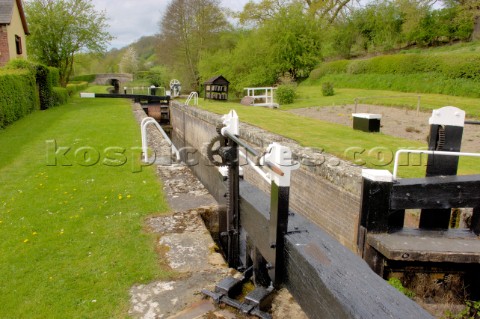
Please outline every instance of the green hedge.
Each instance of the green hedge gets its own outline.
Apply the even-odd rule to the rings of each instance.
[[[480,85],[476,80],[458,78],[454,79],[434,73],[419,73],[406,76],[399,74],[333,74],[324,76],[321,80],[312,81],[313,83],[320,84],[323,82],[330,82],[334,83],[335,87],[369,89],[388,90],[417,93],[430,93],[469,97],[480,98]]]
[[[16,59],[11,61],[7,65],[7,69],[18,69],[29,70],[35,77],[38,88],[38,92],[40,104],[40,109],[44,110],[50,107],[54,106],[53,96],[52,95],[53,87],[58,85],[59,79],[59,74],[58,69],[50,67],[40,64],[33,63],[26,60],[20,59]]]
[[[471,53],[445,54],[438,55],[416,54],[401,54],[380,56],[361,60],[341,60],[323,63],[311,72],[309,81],[318,82],[332,81],[336,87],[362,88],[369,89],[384,89],[409,92],[447,94],[451,95],[473,97],[480,97],[480,55]]]
[[[13,70],[5,69],[0,71],[0,127],[1,129],[33,111],[38,104],[35,89],[35,76],[28,70]]]
[[[89,74],[87,75],[83,75],[75,76],[71,78],[70,77],[70,81],[77,81],[90,83],[94,81],[96,77],[96,74]]]
[[[440,61],[438,71],[444,75],[449,78],[455,78],[470,79],[480,81],[480,56],[477,54],[465,54],[461,55],[456,55],[440,56]]]
[[[53,106],[53,100],[52,95],[53,87],[52,82],[52,78],[49,74],[49,70],[46,66],[38,64],[40,65],[36,65],[36,80],[38,87],[39,91],[40,105],[41,111]]]
[[[44,110],[48,108],[66,103],[68,98],[68,93],[67,89],[57,88],[59,84],[59,72],[57,68],[49,67],[21,59],[16,59],[9,62],[6,67],[0,70],[0,127],[2,128],[15,121],[36,109],[40,109]],[[74,85],[72,90],[77,89],[78,85]],[[82,82],[81,87],[85,86],[86,82]]]
[[[421,73],[437,73],[447,78],[456,79],[471,79],[480,81],[480,58],[479,54],[466,53],[462,54],[450,54],[436,55],[414,54],[407,54],[385,55],[363,60],[341,60],[323,63],[311,72],[310,79],[315,80],[329,74],[339,74],[343,73],[350,74],[398,74],[407,75]]]
[[[69,96],[73,96],[76,92],[83,90],[85,90],[88,86],[88,82],[80,82],[76,83],[69,83],[66,88]]]
[[[317,68],[311,71],[310,76],[311,79],[318,79],[328,74],[346,73],[347,72],[347,68],[350,63],[350,61],[346,60],[338,60],[336,61],[335,61],[323,63]]]
[[[54,87],[52,92],[53,104],[53,105],[57,106],[68,103],[67,102],[69,97],[68,91],[66,88],[60,87]]]

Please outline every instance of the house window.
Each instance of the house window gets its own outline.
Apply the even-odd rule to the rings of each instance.
[[[18,55],[22,54],[22,46],[21,37],[20,37],[17,35],[15,35],[16,51]]]

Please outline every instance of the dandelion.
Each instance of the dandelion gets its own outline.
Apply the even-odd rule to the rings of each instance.
[[[64,230],[62,229],[61,229],[59,234],[62,235],[64,234]]]
[[[23,239],[25,240],[22,242],[27,243],[29,242],[29,239]]]
[[[32,231],[32,235],[35,236],[38,234],[35,230],[33,233]]]
[[[120,200],[124,197],[120,194],[118,196],[119,201]]]
[[[129,195],[128,193],[127,198],[130,199],[131,197],[130,193]]]

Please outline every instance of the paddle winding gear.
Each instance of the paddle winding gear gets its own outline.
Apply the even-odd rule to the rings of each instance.
[[[226,165],[226,160],[221,156],[220,151],[222,148],[226,146],[226,138],[220,135],[218,135],[210,140],[206,150],[207,152],[207,157],[211,162],[213,165],[218,166],[222,166]]]

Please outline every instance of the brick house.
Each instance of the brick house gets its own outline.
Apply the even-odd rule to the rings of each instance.
[[[22,0],[0,0],[0,66],[5,65],[10,60],[17,58],[22,58],[26,59],[27,55],[26,48],[26,37],[29,33],[28,27],[23,7]]]

